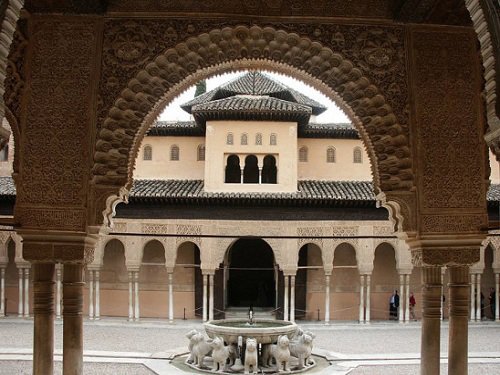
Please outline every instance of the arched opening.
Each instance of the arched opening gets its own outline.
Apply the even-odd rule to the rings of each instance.
[[[330,308],[332,318],[336,320],[358,320],[359,306],[360,280],[356,257],[356,251],[352,245],[347,243],[342,243],[335,248],[334,255],[332,276],[330,280],[330,289],[332,293],[330,300],[331,305]]]
[[[262,183],[265,184],[276,184],[277,182],[277,173],[276,160],[274,156],[272,155],[266,155],[264,158],[262,172]]]
[[[176,261],[173,274],[173,284],[174,318],[183,318],[184,316],[188,319],[202,316],[203,294],[203,280],[200,266],[201,262],[200,254],[200,250],[198,246],[192,242],[184,242],[178,246],[177,251]]]
[[[143,155],[143,160],[147,161],[151,161],[152,159],[152,146],[148,145],[147,144],[144,148]]]
[[[16,250],[16,246],[15,242],[11,238],[7,243],[7,263],[5,273],[5,297],[6,301],[5,308],[6,315],[15,314],[17,311],[19,299],[18,286],[18,270],[17,266],[15,262]]]
[[[494,320],[495,316],[495,301],[494,297],[495,287],[495,274],[492,266],[494,259],[494,254],[492,246],[488,245],[485,249],[484,260],[485,267],[483,271],[481,278],[481,291],[483,295],[483,308],[481,312],[481,317],[490,320]]]
[[[258,160],[256,156],[254,155],[248,155],[245,159],[244,175],[243,180],[244,183],[259,183],[259,177]]]
[[[236,241],[227,252],[228,275],[227,278],[227,307],[250,307],[273,308],[276,302],[275,287],[275,264],[273,252],[271,248],[264,240],[255,238],[244,238]]]
[[[390,317],[390,312],[389,305],[391,296],[396,289],[400,295],[399,286],[400,288],[398,273],[396,267],[395,249],[390,244],[386,243],[382,243],[376,247],[375,251],[374,266],[372,275],[371,312],[371,316],[373,320],[388,320]],[[399,314],[399,310],[397,310],[397,314]]]
[[[167,270],[165,266],[165,251],[163,245],[157,240],[152,240],[145,245],[141,264],[139,272],[141,316],[146,317],[166,317],[168,296],[167,290],[168,286],[168,277]]]
[[[116,239],[112,239],[105,245],[103,257],[103,264],[100,277],[101,283],[101,314],[107,316],[127,316],[128,310],[128,273],[125,260],[125,251],[123,243]]]
[[[299,251],[298,264],[298,268],[295,281],[295,318],[300,319],[313,320],[317,319],[317,310],[323,311],[324,303],[323,288],[325,277],[322,258],[321,248],[317,244],[310,243],[302,246]]]
[[[241,175],[240,160],[238,156],[236,155],[230,155],[227,160],[227,162],[225,170],[225,183],[240,183],[241,181]]]

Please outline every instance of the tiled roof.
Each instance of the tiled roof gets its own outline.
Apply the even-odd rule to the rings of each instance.
[[[497,203],[500,202],[500,184],[491,184],[489,189],[488,196],[488,201],[497,202]]]
[[[240,95],[198,104],[192,107],[192,112],[195,118],[200,125],[204,124],[208,120],[256,120],[287,121],[296,121],[303,125],[307,124],[311,113],[311,108],[305,105],[287,101],[267,96],[241,96]]]
[[[205,136],[205,132],[204,128],[200,127],[195,121],[156,121],[153,125],[148,131],[147,135],[152,136]]]
[[[326,107],[314,100],[306,96],[260,72],[253,71],[245,74],[217,88],[199,96],[180,106],[189,113],[192,113],[193,107],[200,104],[215,100],[217,100],[239,95],[269,96],[295,103],[305,105],[311,108],[312,114],[317,115],[325,111]]]
[[[357,130],[353,126],[351,123],[309,123],[306,125],[298,128],[298,138],[338,138],[359,139],[359,135]]]
[[[10,177],[0,177],[0,196],[5,197],[15,197],[16,193],[16,191],[13,179]]]

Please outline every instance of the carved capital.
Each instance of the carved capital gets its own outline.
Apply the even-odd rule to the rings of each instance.
[[[479,261],[480,259],[480,245],[473,246],[447,245],[443,244],[441,245],[428,245],[411,247],[412,263],[415,267],[441,266],[469,266]]]

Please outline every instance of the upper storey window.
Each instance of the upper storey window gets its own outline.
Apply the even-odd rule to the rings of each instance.
[[[149,161],[152,160],[152,147],[150,145],[146,145],[144,148],[143,153],[143,160]]]
[[[356,163],[362,163],[362,152],[360,147],[355,147],[353,151],[353,162]]]
[[[248,135],[245,133],[244,132],[241,136],[241,145],[248,145]]]
[[[335,148],[333,147],[329,147],[327,150],[327,156],[326,154],[327,163],[335,163],[336,161]]]
[[[255,144],[258,145],[262,145],[262,135],[261,133],[257,133],[255,139]]]
[[[225,170],[225,183],[241,183],[241,177],[240,160],[238,156],[236,155],[230,155],[227,160],[227,162]]]
[[[200,161],[205,161],[205,145],[201,144],[200,144],[197,149],[197,160]]]
[[[234,143],[234,137],[233,133],[228,133],[226,139],[226,144],[229,145],[233,145]]]
[[[277,145],[277,135],[274,133],[273,132],[270,136],[270,145]]]
[[[272,155],[266,155],[263,160],[263,164],[261,180],[263,184],[276,184],[277,182],[277,175],[276,158]]]
[[[180,157],[180,153],[179,146],[175,145],[172,145],[170,149],[170,160],[173,161],[179,161]]]
[[[299,162],[307,162],[308,160],[308,148],[306,146],[302,146],[299,150]]]

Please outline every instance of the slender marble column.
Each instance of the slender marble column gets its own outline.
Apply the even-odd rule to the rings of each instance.
[[[364,291],[365,285],[364,287],[365,281],[365,275],[360,275],[360,293],[359,312],[359,323],[364,323],[364,308],[365,310],[364,301]]]
[[[410,274],[406,274],[405,276],[406,290],[405,305],[406,303],[405,314],[405,322],[408,323],[410,319],[409,305],[410,287]]]
[[[174,319],[174,308],[173,303],[174,305],[173,296],[173,273],[169,271],[168,276],[168,281],[169,305],[168,312],[169,322],[172,323]]]
[[[259,169],[259,184],[262,184],[262,167],[257,168]]]
[[[18,317],[23,317],[23,269],[21,268],[18,269],[19,279],[19,285],[18,308]]]
[[[443,282],[444,284],[444,272],[445,268],[443,266],[441,274],[441,306],[440,310],[441,312],[441,316],[440,320],[442,321],[444,317],[444,305],[443,301],[444,289]]]
[[[450,278],[449,287],[449,304],[450,308],[449,321],[449,338],[448,361],[448,375],[467,375],[468,371],[468,329],[469,287],[468,279],[469,267],[465,266],[460,267],[449,267],[449,274]]]
[[[423,308],[422,313],[421,348],[421,375],[438,375],[440,371],[440,322],[441,290],[441,267],[437,266],[427,267],[422,268],[423,283],[422,304]]]
[[[207,321],[208,312],[207,309],[207,305],[208,291],[207,286],[208,288],[207,281],[208,275],[202,274],[203,282],[203,313],[202,311],[203,317],[203,321]]]
[[[5,315],[5,267],[1,267],[0,270],[0,317],[6,316]]]
[[[276,310],[279,306],[278,307],[279,301],[278,301],[279,299],[279,269],[277,265],[275,265],[275,308]]]
[[[404,320],[404,309],[405,301],[407,297],[404,292],[405,288],[404,287],[404,274],[400,274],[400,296],[399,311],[398,320],[401,324]]]
[[[481,321],[481,274],[477,274],[476,277],[476,321]]]
[[[63,375],[81,375],[83,371],[83,304],[84,270],[83,264],[65,264],[63,274]]]
[[[295,322],[295,276],[290,276],[290,320],[291,322]]]
[[[62,273],[60,267],[56,267],[56,303],[55,307],[56,313],[56,318],[59,319],[61,318],[61,298],[62,284],[61,279]]]
[[[326,275],[325,278],[325,324],[329,324],[330,318],[330,275]]]
[[[99,320],[100,318],[100,272],[99,270],[95,270],[95,276],[94,274],[95,284],[95,320]]]
[[[27,318],[30,316],[29,301],[29,287],[30,283],[29,276],[30,269],[25,267],[24,272],[24,317]]]
[[[55,263],[33,263],[33,284],[34,304],[33,308],[34,318],[33,365],[33,375],[42,375],[53,374],[54,334],[54,277]]]
[[[89,285],[89,319],[92,320],[94,319],[94,291],[93,270],[90,270],[89,273],[89,281],[88,279]]]
[[[209,297],[209,319],[210,321],[214,319],[214,275],[210,274],[209,276],[208,274],[208,279]]]
[[[288,302],[289,286],[289,276],[285,275],[284,278],[284,320],[287,321],[289,320],[289,306]]]
[[[495,275],[495,320],[498,321],[500,320],[500,316],[499,311],[500,313],[499,302],[499,282],[500,276],[497,272]]]
[[[135,300],[134,319],[137,321],[141,320],[140,319],[140,311],[139,292],[139,271],[135,271],[134,274],[134,292]]]
[[[365,317],[366,315],[365,321],[366,323],[370,323],[370,319],[371,301],[371,275],[366,275],[366,310]]]
[[[128,319],[129,321],[133,321],[134,312],[133,305],[133,272],[129,271],[128,273],[129,279],[129,314]]]
[[[471,286],[470,291],[471,295],[470,296],[470,305],[471,303],[470,310],[470,320],[473,321],[475,320],[475,312],[476,314],[475,305],[475,284],[476,286],[475,279],[475,274],[471,273],[470,276],[470,282]]]
[[[244,170],[245,169],[241,168],[241,172],[240,183],[243,184],[244,182]]]

